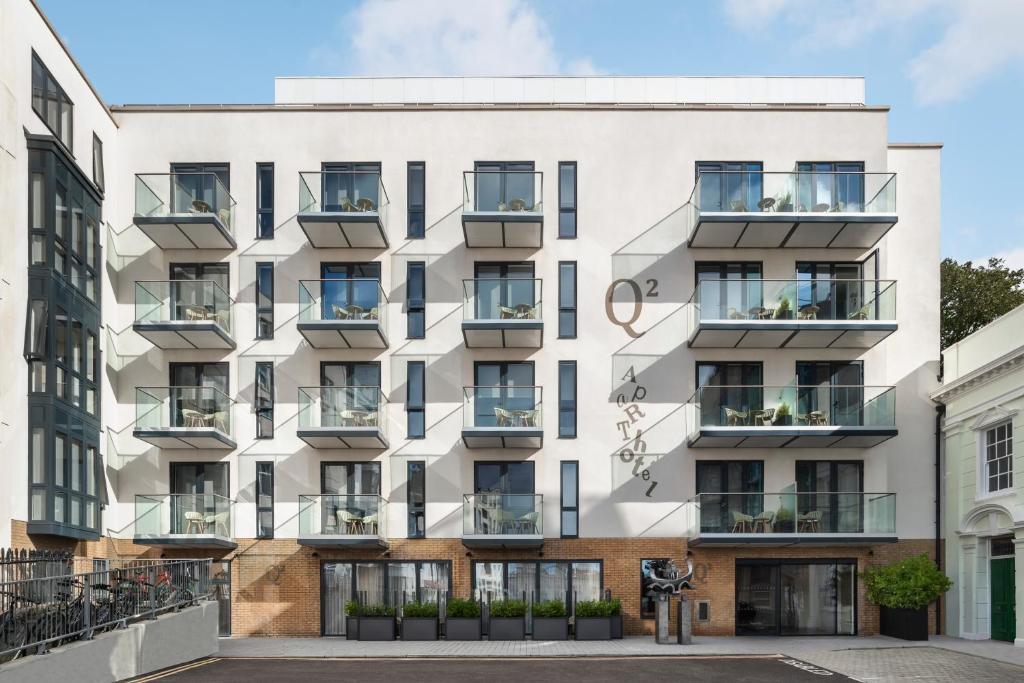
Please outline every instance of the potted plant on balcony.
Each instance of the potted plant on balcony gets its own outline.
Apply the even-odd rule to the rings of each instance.
[[[525,640],[525,616],[527,606],[525,600],[513,600],[492,601],[489,606],[489,625],[488,636],[489,640]]]
[[[792,426],[792,418],[791,409],[788,403],[783,402],[776,408],[775,416],[772,423],[777,426]]]
[[[952,583],[924,553],[881,567],[870,567],[862,574],[867,590],[866,599],[880,607],[880,634],[907,640],[928,640],[928,605],[938,599],[951,588]]]
[[[359,634],[359,603],[355,600],[350,600],[345,603],[345,621],[346,625],[345,630],[347,640],[358,640]]]
[[[480,605],[473,600],[457,598],[449,600],[446,605],[445,636],[447,640],[474,641],[481,641],[481,616]]]
[[[617,600],[599,600],[595,601],[584,601],[576,603],[574,624],[576,640],[606,640],[611,639],[612,631],[611,623],[613,614],[616,608]]]
[[[786,297],[783,297],[779,302],[774,314],[775,319],[792,319],[792,312],[790,300]]]
[[[532,606],[533,640],[568,640],[568,618],[564,603],[560,600],[555,599],[536,603]]]
[[[776,511],[772,526],[772,531],[776,533],[793,533],[795,528],[795,519],[793,510],[785,506],[780,506]]]
[[[793,212],[793,207],[791,193],[787,192],[776,198],[775,210],[781,212]]]
[[[401,630],[401,637],[403,641],[429,641],[438,639],[438,606],[436,602],[412,602],[404,605],[402,609]]]
[[[395,640],[396,630],[395,608],[387,605],[378,604],[374,605],[361,605],[359,613],[358,640],[363,641],[384,641]]]

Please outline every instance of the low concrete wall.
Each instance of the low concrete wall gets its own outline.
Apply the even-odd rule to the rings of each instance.
[[[0,666],[0,683],[19,683],[25,681],[74,681],[78,683],[106,683],[138,676],[164,668],[216,654],[218,650],[218,605],[211,601],[176,613],[166,614],[153,621],[145,621],[129,625],[127,629],[117,630],[99,635],[90,641],[80,641],[52,650],[49,654],[28,656]]]

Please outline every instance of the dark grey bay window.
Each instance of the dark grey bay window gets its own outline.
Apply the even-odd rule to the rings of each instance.
[[[274,462],[256,462],[256,504],[257,526],[257,538],[273,538],[274,534]]]
[[[94,132],[93,137],[93,182],[101,192],[105,190],[105,176],[103,158],[103,150],[102,141]]]
[[[576,313],[577,301],[577,285],[576,262],[559,262],[559,303],[558,334],[559,338],[575,338],[577,334],[577,317]]]
[[[274,163],[257,163],[257,204],[256,208],[257,218],[257,239],[272,239],[274,235]]]
[[[425,262],[409,262],[407,268],[407,337],[413,339],[425,338]]]
[[[257,421],[256,430],[256,438],[261,439],[273,438],[274,432],[274,378],[272,362],[256,362],[255,378],[254,407]]]
[[[73,138],[73,104],[64,91],[37,55],[33,51],[32,58],[32,107],[50,130],[68,150],[72,150]]]
[[[562,538],[575,538],[579,536],[579,461],[562,461],[560,465],[560,520],[561,534]]]
[[[577,234],[577,162],[559,162],[559,213],[558,238],[575,238]]]
[[[407,361],[407,398],[406,402],[407,418],[407,438],[414,439],[420,439],[425,437],[425,361]]]
[[[425,162],[408,162],[407,173],[408,202],[407,207],[407,237],[412,240],[425,237]]]
[[[577,372],[576,361],[559,361],[558,407],[559,411],[559,429],[558,434],[559,438],[575,438],[577,434]]]
[[[274,264],[269,262],[256,263],[256,308],[257,320],[256,339],[272,339],[274,335]]]
[[[408,518],[408,538],[425,538],[425,461],[409,461],[407,465],[407,496]]]

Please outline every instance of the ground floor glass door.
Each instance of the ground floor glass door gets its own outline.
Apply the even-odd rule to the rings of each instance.
[[[218,602],[219,614],[218,624],[219,636],[231,636],[231,560],[214,560],[211,565],[211,587],[214,598]]]
[[[853,561],[813,560],[804,561],[740,560],[736,567],[736,635],[854,635],[856,631],[856,565]]]

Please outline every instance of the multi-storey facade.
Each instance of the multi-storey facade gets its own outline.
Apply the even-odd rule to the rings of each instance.
[[[273,105],[104,107],[30,4],[4,6],[6,115],[4,205],[15,250],[5,250],[4,336],[27,335],[24,285],[29,249],[30,132],[48,133],[29,103],[33,49],[74,101],[75,150],[96,129],[106,158],[102,215],[102,365],[97,374],[108,502],[89,534],[34,522],[25,396],[37,400],[25,358],[4,361],[6,507],[13,543],[52,544],[87,538],[83,554],[217,557],[224,597],[223,630],[241,634],[341,634],[345,600],[392,601],[437,595],[593,599],[608,591],[623,601],[627,634],[651,630],[652,604],[642,589],[654,561],[693,562],[697,633],[873,633],[878,619],[855,573],[868,565],[935,549],[934,416],[930,401],[938,360],[939,147],[888,143],[886,107],[864,105],[862,79],[544,78],[278,79]],[[47,455],[45,487],[67,472],[67,463]]]

